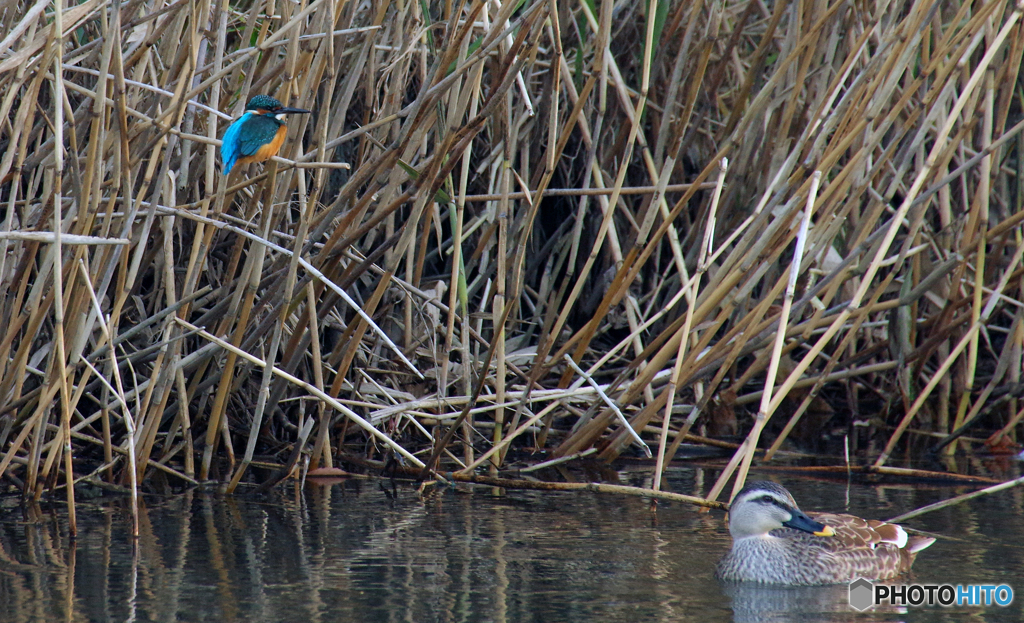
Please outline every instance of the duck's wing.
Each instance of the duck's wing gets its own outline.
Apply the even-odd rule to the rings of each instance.
[[[913,563],[916,553],[932,544],[934,539],[926,537],[910,537],[901,526],[877,520],[870,520],[850,515],[824,513],[813,515],[815,520],[831,526],[836,534],[825,539],[838,564],[848,567],[851,572],[851,579],[862,577],[873,579],[885,579],[908,572]]]
[[[877,520],[870,520],[850,515],[840,514],[822,513],[814,516],[816,520],[832,527],[836,532],[836,538],[849,547],[854,548],[873,548],[884,543],[894,544],[897,548],[904,548],[907,544],[909,536],[901,526]]]

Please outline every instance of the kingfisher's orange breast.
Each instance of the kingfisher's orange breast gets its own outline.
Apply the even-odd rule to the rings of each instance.
[[[287,133],[287,126],[281,125],[277,130],[273,139],[259,148],[256,153],[250,156],[245,156],[238,159],[236,164],[246,164],[256,162],[263,162],[277,155],[285,140]]]

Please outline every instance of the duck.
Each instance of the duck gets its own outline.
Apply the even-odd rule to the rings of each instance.
[[[748,483],[734,498],[729,508],[729,528],[733,541],[732,549],[719,562],[716,575],[720,580],[782,585],[819,585],[847,583],[857,579],[884,580],[908,573],[918,552],[935,542],[933,537],[910,536],[900,525],[843,514],[820,513],[808,514],[801,511],[792,495],[781,485],[766,480]]]

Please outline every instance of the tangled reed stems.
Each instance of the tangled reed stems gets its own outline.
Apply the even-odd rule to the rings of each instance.
[[[360,3],[320,0],[220,3],[87,0],[79,4],[21,1],[0,12],[0,197],[5,209],[0,231],[0,472],[8,487],[30,496],[81,479],[127,486],[268,480],[250,468],[309,458],[311,468],[334,466],[340,456],[390,454],[425,473],[504,466],[509,449],[529,444],[556,459],[585,454],[612,461],[631,443],[653,449],[659,471],[693,430],[746,435],[708,498],[715,499],[737,468],[740,482],[767,430],[770,459],[826,397],[833,429],[873,417],[870,442],[857,456],[877,467],[932,446],[952,461],[960,436],[979,427],[1011,440],[1022,417],[1022,188],[1021,7],[1008,2],[578,2]],[[292,120],[282,157],[225,178],[217,158],[218,136],[257,92],[314,112]]]

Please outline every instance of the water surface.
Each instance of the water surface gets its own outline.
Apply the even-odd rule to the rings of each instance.
[[[228,497],[194,491],[174,497],[146,497],[138,548],[131,546],[129,514],[122,499],[102,499],[78,505],[79,537],[73,544],[66,536],[66,516],[61,505],[26,510],[11,499],[0,504],[0,622],[99,621],[234,621],[282,623],[332,621],[754,621],[964,621],[1020,621],[1022,593],[1009,608],[917,608],[861,614],[849,610],[846,587],[787,589],[723,585],[713,578],[715,562],[730,546],[722,512],[700,513],[686,505],[662,503],[655,513],[644,499],[586,493],[496,491],[485,488],[438,489],[421,496],[412,484],[353,479],[329,486],[284,487],[261,497]],[[1006,584],[1024,592],[1023,493],[1015,489],[923,516],[907,525],[945,536],[918,558],[912,580],[921,583]],[[813,481],[784,475],[770,477],[788,486],[805,510],[834,510],[882,519],[968,490],[958,487],[847,484],[839,481]],[[715,473],[683,468],[672,473],[672,489],[683,493],[702,492],[714,482]],[[621,479],[639,484],[640,474],[622,472]]]

